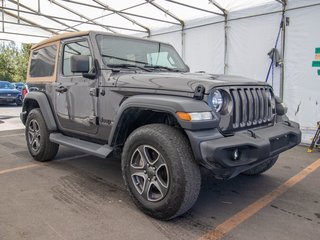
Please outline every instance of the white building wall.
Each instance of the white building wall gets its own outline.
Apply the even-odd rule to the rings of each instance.
[[[320,21],[320,6],[306,8],[288,11],[286,16],[290,17],[290,27],[287,28],[287,35],[285,59],[285,74],[284,97],[284,101],[288,107],[288,116],[296,121],[300,123],[303,133],[303,142],[310,142],[315,133],[316,122],[320,120],[320,77],[317,73],[319,68],[312,67],[312,63],[315,59],[315,48],[320,48],[320,31],[317,25]]]
[[[224,25],[225,24],[221,23],[216,24],[188,30],[185,31],[185,56],[184,54],[185,62],[189,65],[191,72],[203,71],[207,72],[212,73],[222,74],[224,66]]]

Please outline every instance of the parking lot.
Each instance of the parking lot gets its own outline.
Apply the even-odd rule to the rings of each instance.
[[[61,147],[54,161],[41,164],[31,158],[26,147],[24,131],[18,117],[21,107],[9,106],[0,106],[0,212],[0,239],[113,239],[235,239],[239,240],[258,239],[319,239],[320,233],[320,159],[320,152],[306,153],[306,147],[299,146],[284,153],[272,169],[259,177],[240,176],[228,181],[216,180],[208,171],[202,171],[202,186],[199,198],[193,209],[183,216],[167,222],[158,221],[145,215],[135,207],[125,189],[122,179],[119,159],[101,159],[67,148]]]
[[[0,131],[13,130],[20,129],[24,128],[24,127],[20,120],[19,115],[21,111],[21,106],[17,106],[14,104],[9,104],[7,105],[0,105]]]

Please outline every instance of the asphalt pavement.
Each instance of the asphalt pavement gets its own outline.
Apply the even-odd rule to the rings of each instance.
[[[61,147],[57,156],[52,162],[38,163],[31,158],[26,147],[23,125],[19,122],[18,114],[21,108],[12,106],[0,106],[0,239],[7,240],[80,239],[90,240],[115,239],[226,239],[249,240],[265,239],[298,240],[304,239],[318,240],[320,235],[320,167],[320,153],[316,151],[312,153],[306,153],[306,148],[299,146],[281,155],[274,167],[266,173],[256,177],[240,176],[227,181],[216,180],[208,171],[202,169],[202,186],[199,198],[194,207],[187,214],[167,222],[159,221],[146,216],[136,208],[126,191],[121,175],[120,160],[114,158],[100,159],[69,148]]]
[[[19,115],[22,109],[22,107],[15,104],[1,104],[0,107],[0,131],[10,130],[23,129],[24,127],[20,120]]]

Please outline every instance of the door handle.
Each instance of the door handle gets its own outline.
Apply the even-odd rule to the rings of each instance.
[[[57,92],[62,93],[69,91],[68,90],[67,88],[63,86],[60,86],[54,90]]]

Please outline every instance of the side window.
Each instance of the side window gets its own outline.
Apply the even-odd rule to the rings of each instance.
[[[55,68],[56,56],[57,47],[56,45],[52,45],[50,46],[44,47],[39,49],[32,52],[31,62],[29,71],[30,77],[44,77],[53,76]]]
[[[71,56],[76,55],[85,55],[90,57],[90,70],[92,66],[92,59],[90,50],[89,46],[88,41],[84,40],[77,42],[68,43],[64,45],[63,54],[63,66],[62,71],[63,75],[67,76],[78,75],[82,75],[80,74],[71,72],[71,64],[70,59],[71,61]]]

